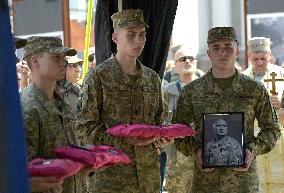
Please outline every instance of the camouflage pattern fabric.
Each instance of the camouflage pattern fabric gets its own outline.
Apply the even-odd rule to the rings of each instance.
[[[21,98],[22,108],[27,136],[27,140],[28,156],[29,160],[38,157],[46,158],[47,159],[54,158],[53,150],[55,147],[64,146],[71,144],[79,145],[76,134],[74,129],[75,123],[75,116],[70,112],[70,108],[56,95],[56,102],[50,102],[46,95],[36,86],[37,85],[32,84],[27,87],[21,92]],[[83,193],[82,188],[86,187],[85,186],[85,178],[82,174],[78,174],[78,175],[65,179],[63,185],[63,193]],[[62,124],[60,116],[62,118],[63,124]],[[61,107],[62,111],[59,110]]]
[[[112,57],[88,72],[82,87],[83,94],[82,101],[82,109],[79,115],[79,123],[78,127],[83,135],[86,143],[114,145],[126,153],[133,161],[130,165],[124,166],[116,166],[108,168],[103,171],[96,172],[91,184],[92,186],[92,192],[107,193],[158,193],[160,184],[159,154],[153,144],[139,147],[128,144],[124,139],[112,136],[105,133],[106,129],[114,125],[121,123],[132,124],[136,123],[147,124],[161,124],[161,115],[163,110],[160,83],[160,78],[154,71],[144,66],[137,60],[137,64],[139,69],[136,81],[131,80],[129,76],[122,71],[118,62],[114,57]]]
[[[168,156],[167,178],[166,179],[166,189],[168,193],[187,193],[190,191],[192,182],[193,168],[193,160],[191,156],[184,156],[183,154],[176,150],[174,144],[172,144],[165,148],[165,150]],[[163,91],[168,102],[168,110],[172,112],[175,112],[178,99],[181,89],[181,82],[178,80],[168,84],[164,87]],[[178,88],[178,83],[180,88],[179,90]],[[171,117],[169,117],[170,121],[171,123]]]
[[[221,140],[217,140],[215,139],[207,143],[206,147],[205,156],[205,164],[208,165],[227,165],[225,164],[234,165],[238,165],[239,163],[243,163],[243,161],[242,157],[243,151],[239,142],[235,139],[229,136],[224,136]],[[218,155],[218,157],[215,156]],[[221,154],[219,153],[222,152]]]
[[[81,107],[80,102],[81,91],[80,86],[71,82],[67,80],[61,80],[63,81],[58,81],[57,84],[56,91],[57,89],[59,94],[60,92],[61,98],[63,98],[65,103],[71,108],[73,114],[76,115],[79,111]]]
[[[77,51],[74,49],[66,47],[63,47],[62,41],[60,38],[56,37],[46,37],[36,36],[32,36],[27,39],[27,44],[24,48],[24,54],[23,58],[25,58],[28,56],[39,53],[48,52],[46,53],[64,54],[67,56],[72,56],[76,55]]]
[[[127,9],[119,12],[115,13],[111,16],[111,18],[113,22],[113,28],[115,29],[128,28],[136,26],[143,25],[147,28],[150,27],[145,23],[143,15],[143,11],[138,9]]]
[[[190,192],[191,186],[192,184],[194,160],[193,161],[192,156],[185,156],[181,153],[175,148],[174,144],[170,144],[166,149],[166,151],[168,155],[168,165],[167,172],[166,185],[166,189],[168,193],[186,193]]]
[[[208,44],[218,40],[224,39],[237,41],[237,37],[235,31],[233,27],[214,27],[216,28],[212,28],[208,31],[208,35],[207,42]]]
[[[230,112],[245,112],[245,117],[244,126],[245,130],[244,137],[245,147],[251,150],[253,157],[266,153],[272,150],[280,136],[280,131],[277,118],[274,110],[270,102],[268,94],[263,85],[250,79],[250,78],[237,72],[232,82],[232,87],[225,90],[220,88],[210,71],[202,77],[194,81],[190,84],[184,87],[178,102],[176,115],[174,117],[174,122],[181,123],[189,125],[194,122],[195,128],[199,133],[196,137],[177,139],[175,141],[175,147],[186,156],[190,154],[194,156],[195,151],[202,146],[202,123],[203,113]],[[196,165],[194,167],[192,191],[194,193],[245,193],[259,193],[259,182],[257,174],[256,163],[255,158],[247,172],[238,172],[226,167],[217,168],[213,171],[209,173],[204,173],[198,169]],[[259,121],[259,125],[261,129],[257,137],[254,136],[254,122],[255,118]]]

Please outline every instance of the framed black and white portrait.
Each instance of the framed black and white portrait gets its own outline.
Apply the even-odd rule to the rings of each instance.
[[[244,137],[244,112],[231,112],[229,113],[220,113],[208,114],[210,113],[203,114],[203,167],[219,167],[223,166],[228,167],[232,167],[243,166],[245,163]]]

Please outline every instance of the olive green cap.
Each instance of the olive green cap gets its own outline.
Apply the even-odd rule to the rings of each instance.
[[[24,58],[30,55],[32,55],[38,53],[42,53],[46,52],[49,53],[64,54],[67,56],[73,56],[77,54],[77,52],[75,49],[66,47],[63,47],[62,41],[60,38],[56,37],[46,37],[36,36],[32,36],[27,39],[27,44],[24,48]]]
[[[113,28],[115,29],[128,28],[137,26],[142,25],[148,28],[149,26],[145,23],[143,15],[143,11],[138,9],[126,9],[128,10],[123,10],[119,12],[115,13],[111,16],[111,18],[113,22]]]
[[[208,31],[208,35],[207,42],[209,44],[215,41],[220,40],[232,40],[238,42],[237,39],[237,37],[235,31],[233,27],[216,27],[212,28]]]

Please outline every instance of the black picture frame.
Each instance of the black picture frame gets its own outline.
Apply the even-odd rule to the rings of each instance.
[[[245,150],[244,146],[245,142],[244,131],[244,112],[224,112],[220,113],[203,113],[203,146],[202,151],[203,167],[240,167],[245,165]]]

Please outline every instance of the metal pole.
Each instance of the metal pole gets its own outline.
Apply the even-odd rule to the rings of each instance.
[[[86,75],[86,74],[88,70],[88,54],[90,43],[91,26],[92,22],[92,4],[93,0],[89,0],[88,3],[88,8],[87,21],[86,30],[85,43],[84,60],[83,68],[82,79],[83,80]]]

